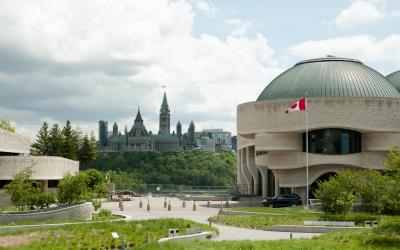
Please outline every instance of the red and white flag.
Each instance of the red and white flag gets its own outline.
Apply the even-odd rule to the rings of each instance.
[[[285,112],[286,113],[297,111],[305,111],[306,109],[306,98],[303,98],[299,100],[295,103],[290,106]]]

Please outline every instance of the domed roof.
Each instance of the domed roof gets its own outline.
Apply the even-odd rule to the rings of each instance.
[[[279,99],[296,98],[307,96],[312,97],[362,97],[385,98],[400,98],[400,93],[386,78],[376,71],[366,66],[358,60],[328,56],[329,57],[307,60],[298,62],[291,68],[287,70],[274,79],[263,91],[256,101]]]
[[[397,71],[392,73],[386,76],[386,78],[396,89],[400,91],[400,70]]]

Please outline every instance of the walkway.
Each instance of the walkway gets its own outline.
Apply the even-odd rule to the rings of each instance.
[[[131,217],[131,220],[139,220],[165,218],[181,218],[195,221],[204,224],[208,224],[208,218],[218,214],[219,209],[215,208],[208,208],[204,206],[208,202],[196,202],[197,210],[193,212],[193,202],[186,201],[186,207],[182,209],[182,201],[176,198],[171,198],[171,203],[172,211],[169,211],[163,206],[164,198],[150,198],[151,211],[146,211],[147,199],[143,199],[143,208],[139,208],[139,198],[135,198],[135,201],[124,202],[124,211],[120,211],[118,202],[103,203],[103,208],[111,209],[113,213],[127,215]],[[241,228],[216,224],[211,225],[218,229],[220,233],[219,236],[214,240],[266,240],[289,239],[291,234],[288,232],[278,232],[259,230]],[[320,235],[315,233],[293,233],[293,238],[309,238]],[[217,201],[212,204],[218,203]]]

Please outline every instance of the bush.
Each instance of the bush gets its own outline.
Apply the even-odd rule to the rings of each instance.
[[[57,193],[58,201],[61,203],[74,203],[84,201],[89,201],[95,198],[104,197],[107,193],[107,187],[104,179],[100,172],[92,169],[93,170],[82,171],[73,176],[69,175],[65,176],[60,182],[58,186]]]
[[[382,175],[379,171],[371,170],[369,171],[363,171],[359,176],[360,183],[359,188],[360,189],[355,192],[359,193],[362,203],[362,207],[364,211],[376,214],[380,214],[384,209],[385,204],[384,202],[387,191],[387,186],[388,180],[387,176]]]
[[[354,180],[355,176],[354,172],[350,171],[343,171],[336,176],[330,177],[329,181],[321,182],[319,183],[318,188],[315,193],[316,197],[321,200],[322,205],[321,208],[324,212],[331,214],[347,214],[351,209],[355,201],[355,196],[353,192],[358,184]]]
[[[33,196],[32,199],[31,204],[41,209],[47,207],[47,208],[52,204],[56,202],[56,194],[51,192],[40,192]]]
[[[40,190],[39,183],[33,180],[32,179],[32,169],[29,167],[16,174],[13,180],[8,184],[4,186],[5,193],[9,195],[12,202],[14,206],[18,207],[20,211],[25,209],[25,207],[29,207],[30,209],[34,209],[35,201],[36,197],[43,191]]]
[[[99,208],[101,208],[102,203],[100,203],[102,202],[96,199],[95,198],[92,202],[93,206],[96,212]]]
[[[106,219],[111,218],[112,214],[111,210],[107,209],[100,209],[100,210],[97,216],[98,219]]]

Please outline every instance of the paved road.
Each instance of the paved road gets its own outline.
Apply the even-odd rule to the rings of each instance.
[[[147,211],[146,207],[147,203],[147,198],[142,200],[143,202],[143,208],[139,208],[139,199],[136,197],[134,201],[124,202],[124,211],[120,211],[118,202],[103,203],[102,208],[112,209],[113,213],[127,215],[131,217],[130,220],[138,220],[164,218],[180,218],[192,220],[201,223],[208,224],[208,218],[218,214],[219,208],[206,208],[206,202],[196,202],[196,211],[193,211],[193,202],[186,201],[186,208],[182,208],[182,201],[175,198],[170,199],[172,209],[169,211],[163,206],[164,202],[164,198],[153,198],[148,199],[150,200],[150,211]],[[249,229],[213,224],[212,226],[218,229],[220,233],[218,237],[214,240],[266,240],[289,239],[291,234],[288,232],[278,232],[258,230]],[[293,238],[309,238],[320,235],[315,233],[293,233]],[[213,202],[213,204],[220,204],[217,202]]]

